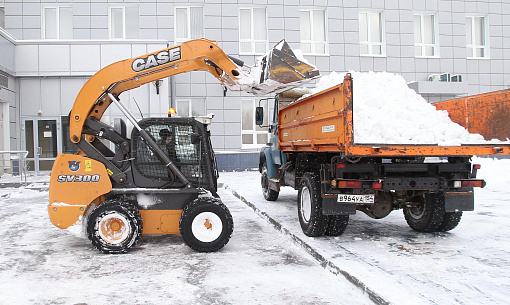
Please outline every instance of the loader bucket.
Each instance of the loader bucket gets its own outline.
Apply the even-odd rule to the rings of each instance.
[[[256,95],[263,95],[271,93],[279,93],[301,85],[312,80],[320,75],[318,70],[313,66],[298,59],[286,41],[282,39],[276,46],[260,59],[250,72],[250,75],[255,78],[255,84],[252,93]]]

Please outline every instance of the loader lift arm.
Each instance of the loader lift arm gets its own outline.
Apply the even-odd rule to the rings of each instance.
[[[252,85],[252,78],[246,74],[217,46],[217,42],[203,38],[186,42],[179,45],[134,58],[128,59],[114,63],[100,70],[89,79],[80,91],[76,99],[70,115],[70,139],[74,144],[80,141],[85,122],[89,118],[93,118],[99,121],[106,110],[112,102],[110,94],[117,98],[123,92],[153,81],[182,73],[201,70],[209,72],[220,81],[223,85],[231,90],[248,90]]]

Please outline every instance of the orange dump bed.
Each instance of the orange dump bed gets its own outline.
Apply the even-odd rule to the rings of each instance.
[[[494,145],[493,144],[452,146],[422,145],[360,144],[354,143],[353,122],[353,102],[352,79],[348,73],[344,79],[344,83],[328,89],[289,105],[279,110],[279,149],[284,152],[298,152],[302,151],[315,152],[338,152],[343,153],[347,156],[403,157],[420,156],[462,156],[485,155],[510,155],[510,145]],[[504,116],[508,118],[508,111]],[[492,124],[488,120],[485,124]],[[492,128],[485,127],[486,131]]]
[[[482,135],[486,140],[495,139],[506,141],[510,136],[510,89],[471,96],[433,103],[438,110],[447,110],[450,118],[454,122],[466,128],[471,133],[477,133]]]

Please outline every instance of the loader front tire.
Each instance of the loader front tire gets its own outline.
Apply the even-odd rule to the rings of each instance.
[[[403,209],[404,216],[408,224],[413,230],[421,232],[437,232],[443,221],[445,214],[444,193],[438,193],[436,194],[424,194],[416,197],[418,202],[418,204],[411,207],[407,207]]]
[[[91,214],[88,220],[87,229],[88,236],[94,246],[98,249],[105,253],[124,253],[134,246],[136,242],[139,238],[142,232],[143,224],[141,216],[139,211],[133,204],[124,202],[118,199],[112,199],[101,203]]]
[[[191,248],[200,252],[214,252],[219,250],[227,244],[233,232],[233,219],[227,207],[216,198],[208,197],[201,197],[186,205],[181,215],[179,226],[181,234],[186,244]]]
[[[304,234],[311,237],[316,237],[323,236],[326,231],[328,219],[322,213],[322,199],[319,179],[316,174],[306,173],[301,177],[300,186],[298,192],[298,216],[301,227]]]

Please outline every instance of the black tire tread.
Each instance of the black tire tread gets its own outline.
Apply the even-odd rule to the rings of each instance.
[[[133,204],[124,201],[118,198],[110,199],[103,202],[94,209],[90,215],[87,224],[87,235],[93,246],[104,253],[113,254],[125,253],[135,246],[142,232],[143,226],[143,221],[140,213],[137,207]],[[95,219],[108,211],[116,211],[124,214],[133,224],[135,228],[135,232],[128,238],[126,242],[119,245],[110,245],[103,242],[96,230],[96,223]]]
[[[326,217],[328,218],[325,234],[327,236],[338,236],[342,235],[345,231],[347,227],[349,219],[349,215],[331,215]]]
[[[324,235],[327,227],[328,221],[327,217],[322,214],[322,201],[320,185],[320,181],[318,177],[315,173],[305,173],[301,178],[300,186],[298,192],[298,215],[301,227],[304,234],[311,237],[319,237]],[[310,196],[312,201],[312,209],[309,222],[307,223],[301,216],[301,198],[302,188],[306,185],[311,192]]]
[[[185,206],[180,218],[179,227],[183,239],[188,246],[194,250],[200,252],[216,252],[225,246],[230,239],[233,232],[233,217],[228,209],[218,198],[210,197],[200,197],[189,204]],[[205,243],[200,241],[195,238],[191,230],[191,226],[194,216],[201,212],[206,212],[204,211],[212,212],[219,216],[223,223],[223,230],[219,238],[213,242]]]
[[[269,180],[267,167],[267,163],[264,163],[262,168],[261,179],[261,183],[263,195],[266,201],[275,201],[277,200],[279,196],[279,192],[276,191],[269,188],[267,180],[268,181]]]
[[[442,222],[436,230],[438,232],[446,232],[451,230],[455,228],[460,222],[461,218],[463,214],[462,211],[458,211],[460,212],[449,212],[445,213],[444,217]]]
[[[403,210],[405,218],[408,224],[413,230],[421,232],[436,232],[442,223],[445,214],[444,197],[444,193],[435,193],[433,194],[424,194],[422,198],[425,211],[420,219],[414,219],[411,214],[411,211],[408,207]]]

